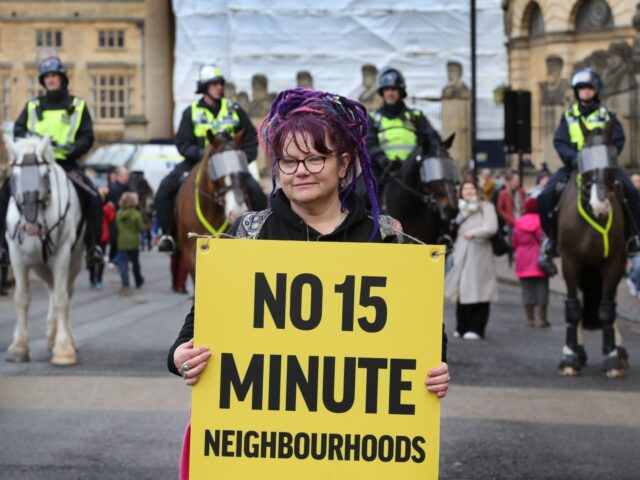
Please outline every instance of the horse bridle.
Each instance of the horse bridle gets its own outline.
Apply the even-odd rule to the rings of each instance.
[[[229,177],[235,174],[248,174],[248,164],[246,154],[240,150],[226,150],[211,155],[207,161],[207,166],[209,175],[212,180],[216,181],[224,177]],[[215,203],[220,207],[224,207],[224,197],[230,191],[234,190],[233,180],[228,185],[225,181],[225,186],[212,193],[208,193],[199,188],[199,194]]]

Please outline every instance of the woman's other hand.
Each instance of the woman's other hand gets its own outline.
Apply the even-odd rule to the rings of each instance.
[[[207,346],[194,347],[194,338],[178,346],[174,352],[174,364],[185,380],[186,385],[191,386],[195,385],[198,381],[207,364],[207,360],[210,358],[211,354]]]
[[[440,398],[444,398],[448,390],[450,377],[447,363],[443,362],[438,367],[428,371],[428,377],[424,384],[427,385],[428,391],[436,394]]]

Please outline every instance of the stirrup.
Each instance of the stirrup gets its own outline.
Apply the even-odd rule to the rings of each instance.
[[[631,255],[640,253],[640,236],[636,234],[637,235],[633,235],[627,240],[626,244],[626,248],[627,254]]]
[[[176,245],[174,239],[169,235],[164,235],[159,239],[158,250],[159,252],[174,253],[176,249]]]
[[[550,237],[546,237],[542,243],[541,247],[541,251],[542,251],[544,255],[550,258],[558,257],[559,254],[556,242]]]
[[[95,266],[104,263],[103,252],[99,245],[95,245],[90,247],[87,251],[85,259],[88,266]]]

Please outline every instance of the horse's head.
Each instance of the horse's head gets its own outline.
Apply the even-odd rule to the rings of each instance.
[[[20,139],[15,142],[9,142],[9,149],[12,155],[11,172],[11,187],[12,195],[22,215],[31,227],[38,225],[39,207],[44,210],[47,206],[51,195],[50,180],[50,170],[55,163],[55,159],[49,136],[47,134],[44,138],[36,137]]]
[[[435,155],[420,155],[416,158],[420,165],[420,188],[431,200],[438,210],[441,220],[447,223],[455,217],[457,213],[458,204],[456,184],[460,181],[455,160],[450,157],[448,150],[452,145],[455,133],[453,134],[435,148]],[[422,148],[422,152],[428,152],[426,144]]]
[[[614,123],[614,117],[601,129],[588,130],[581,120],[580,124],[585,140],[584,148],[579,152],[577,159],[578,173],[581,177],[581,190],[580,195],[589,199],[589,203],[595,215],[599,217],[607,215],[611,207],[610,197],[614,190],[616,174],[618,168],[617,151],[611,140]]]
[[[209,175],[211,179],[213,188],[212,196],[217,204],[224,209],[226,217],[231,223],[248,210],[246,189],[244,179],[249,174],[247,156],[241,148],[245,133],[243,129],[230,138],[225,134],[214,135],[210,129],[207,133],[209,143],[205,155]]]

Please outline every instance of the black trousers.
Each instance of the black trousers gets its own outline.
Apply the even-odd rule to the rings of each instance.
[[[10,190],[10,183],[8,175],[0,187],[0,248],[5,246],[6,215],[7,215],[8,205],[11,193]]]
[[[467,332],[473,332],[484,338],[486,326],[488,322],[490,310],[490,302],[480,302],[482,303],[464,304],[456,303],[456,309],[457,331],[462,335]]]
[[[183,162],[175,167],[162,181],[159,186],[155,196],[154,205],[157,220],[164,234],[172,234],[175,230],[175,209],[176,199],[182,182],[187,174],[194,165]],[[251,174],[243,174],[243,180],[248,192],[252,210],[259,211],[267,208],[267,200],[259,184]]]

